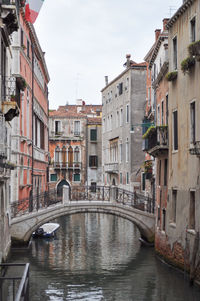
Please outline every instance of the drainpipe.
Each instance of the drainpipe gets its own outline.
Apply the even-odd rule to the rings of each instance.
[[[34,119],[34,46],[32,41],[31,45],[32,53],[32,194],[33,196],[33,191],[34,169],[34,123],[33,125]]]

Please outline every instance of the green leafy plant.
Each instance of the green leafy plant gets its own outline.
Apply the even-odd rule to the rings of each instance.
[[[190,56],[188,57],[181,62],[181,70],[182,70],[184,74],[189,71],[190,71],[190,70],[195,64],[195,58],[192,56]]]
[[[192,56],[196,56],[200,57],[200,40],[199,40],[197,41],[196,41],[190,44],[188,47],[189,54]]]
[[[173,81],[177,78],[178,74],[178,71],[174,71],[167,73],[166,78],[168,81]]]

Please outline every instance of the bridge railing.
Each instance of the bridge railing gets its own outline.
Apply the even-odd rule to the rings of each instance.
[[[139,210],[145,211],[150,213],[154,213],[154,204],[153,199],[140,193],[136,192],[131,192],[127,190],[122,189],[115,186],[72,186],[71,188],[71,192],[70,201],[113,201],[121,204],[130,206],[135,208]]]
[[[29,263],[24,264],[16,263],[14,264],[0,264],[0,300],[21,301],[28,301],[29,299]]]
[[[52,205],[57,203],[62,202],[62,197],[59,197],[56,188],[52,190],[46,191],[42,193],[31,196],[28,198],[23,199],[15,201],[16,202],[11,203],[11,216],[12,218],[24,215],[31,212],[38,211],[39,209],[46,208]]]
[[[95,186],[91,185],[93,186],[72,186],[71,189],[71,193],[70,200],[73,201],[79,201],[83,200],[90,201],[110,201],[110,196],[111,188],[108,186]]]

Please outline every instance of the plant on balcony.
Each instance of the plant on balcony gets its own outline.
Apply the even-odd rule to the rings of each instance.
[[[145,173],[152,173],[152,161],[150,160],[146,161],[144,163],[144,169]]]
[[[155,126],[150,126],[147,130],[143,135],[142,138],[145,139],[149,137],[155,132],[156,128]]]
[[[190,54],[191,56],[195,56],[195,57],[199,62],[200,60],[200,40],[197,41],[192,43],[188,46],[189,55]]]
[[[174,71],[167,73],[166,78],[168,81],[173,81],[177,78],[178,74],[178,71]]]
[[[185,75],[186,72],[189,72],[191,68],[195,65],[195,58],[192,56],[190,56],[188,57],[181,62],[181,69]]]
[[[16,98],[14,94],[13,93],[10,97],[10,101],[16,101]]]

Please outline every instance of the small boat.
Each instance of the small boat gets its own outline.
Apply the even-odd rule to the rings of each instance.
[[[60,226],[59,224],[55,223],[46,223],[44,224],[35,231],[32,233],[32,237],[44,237],[49,238],[54,236],[55,232]]]

